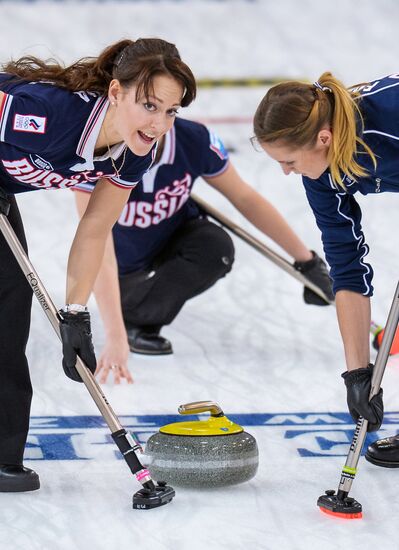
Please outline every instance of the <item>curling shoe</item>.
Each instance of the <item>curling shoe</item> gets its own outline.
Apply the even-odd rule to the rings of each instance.
[[[0,464],[0,492],[18,492],[33,491],[40,488],[40,482],[38,474],[32,470],[21,465],[14,465]]]
[[[130,350],[134,353],[148,355],[165,355],[173,353],[173,349],[170,341],[161,336],[160,335],[160,328],[152,326],[143,326],[141,327],[132,327],[127,329],[127,333]]]
[[[389,468],[399,468],[399,435],[398,435],[378,440],[369,446],[365,456],[366,460],[378,466]]]

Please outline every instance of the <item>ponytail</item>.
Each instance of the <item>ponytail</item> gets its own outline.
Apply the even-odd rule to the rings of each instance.
[[[332,141],[329,151],[328,161],[332,179],[335,184],[345,189],[341,176],[341,172],[353,180],[367,175],[367,171],[356,161],[357,154],[368,154],[376,168],[376,157],[370,148],[359,135],[363,133],[363,119],[358,104],[359,95],[352,93],[345,88],[342,83],[329,72],[324,72],[315,84],[309,84],[298,82],[289,82],[279,84],[270,89],[259,105],[254,117],[254,132],[257,139],[260,143],[270,143],[280,141],[285,145],[294,149],[315,145],[319,131],[325,126],[329,126],[332,131]]]
[[[356,157],[359,154],[368,154],[371,158],[375,169],[377,164],[375,155],[371,149],[358,134],[362,135],[364,126],[363,119],[358,103],[359,95],[352,93],[345,88],[344,85],[329,72],[325,72],[319,78],[318,83],[323,87],[328,89],[327,93],[332,93],[334,100],[334,108],[332,114],[332,119],[331,126],[333,130],[332,135],[332,141],[329,153],[329,160],[331,176],[334,183],[339,185],[345,188],[341,178],[341,172],[350,178],[355,180],[359,177],[363,177],[367,175],[367,171],[357,162]],[[357,126],[357,120],[360,126],[360,132]]]

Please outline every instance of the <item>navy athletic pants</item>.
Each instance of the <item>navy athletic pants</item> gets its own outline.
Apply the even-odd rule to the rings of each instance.
[[[25,351],[30,327],[30,316],[32,297],[32,291],[3,236],[0,231],[0,464],[22,464],[24,451],[28,430],[32,389]],[[8,219],[26,251],[27,246],[22,222],[14,196],[9,196],[10,210]]]
[[[158,327],[169,324],[173,321],[187,300],[205,291],[231,270],[234,259],[234,245],[229,235],[220,227],[205,218],[199,218],[188,221],[178,229],[163,250],[146,270],[140,270],[120,277],[121,298],[123,315],[127,329],[136,326],[147,326]]]

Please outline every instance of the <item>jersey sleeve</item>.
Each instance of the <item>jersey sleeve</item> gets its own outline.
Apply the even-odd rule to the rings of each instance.
[[[361,210],[353,195],[337,189],[332,182],[329,174],[325,174],[318,180],[314,180],[304,177],[303,182],[308,200],[315,216],[316,222],[320,230],[326,259],[331,268],[330,276],[333,280],[333,289],[335,294],[338,290],[350,290],[370,297],[373,293],[373,288],[371,283],[373,275],[372,267],[363,260],[369,251],[361,226]]]
[[[215,132],[203,126],[202,131],[202,176],[205,177],[211,178],[219,175],[225,171],[229,163],[229,155],[222,141]]]
[[[1,100],[0,109],[0,141],[19,148],[27,152],[38,153],[43,152],[51,142],[51,131],[50,122],[52,115],[52,108],[44,101],[25,93],[14,95],[8,94],[4,92]]]

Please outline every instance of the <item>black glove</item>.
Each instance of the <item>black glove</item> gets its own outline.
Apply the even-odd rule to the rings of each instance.
[[[369,402],[369,398],[371,387],[371,381],[373,370],[373,365],[371,364],[366,368],[361,368],[343,373],[342,376],[344,379],[347,390],[347,400],[348,408],[354,422],[357,422],[360,415],[368,421],[368,426],[367,431],[371,432],[379,429],[383,420],[384,409],[383,404],[383,391],[381,387],[379,391]]]
[[[96,359],[93,346],[90,322],[90,314],[87,312],[78,312],[74,313],[61,310],[60,313],[63,319],[60,323],[60,328],[63,350],[63,359],[62,363],[66,376],[75,381],[83,382],[75,367],[78,355],[93,374],[96,369]]]
[[[313,259],[303,262],[297,261],[293,263],[294,268],[305,276],[311,282],[318,286],[326,295],[330,301],[334,301],[334,295],[332,289],[332,281],[328,273],[326,263],[318,256],[316,252],[312,251]],[[314,305],[323,306],[329,305],[326,301],[311,290],[305,286],[303,296],[305,303]]]

